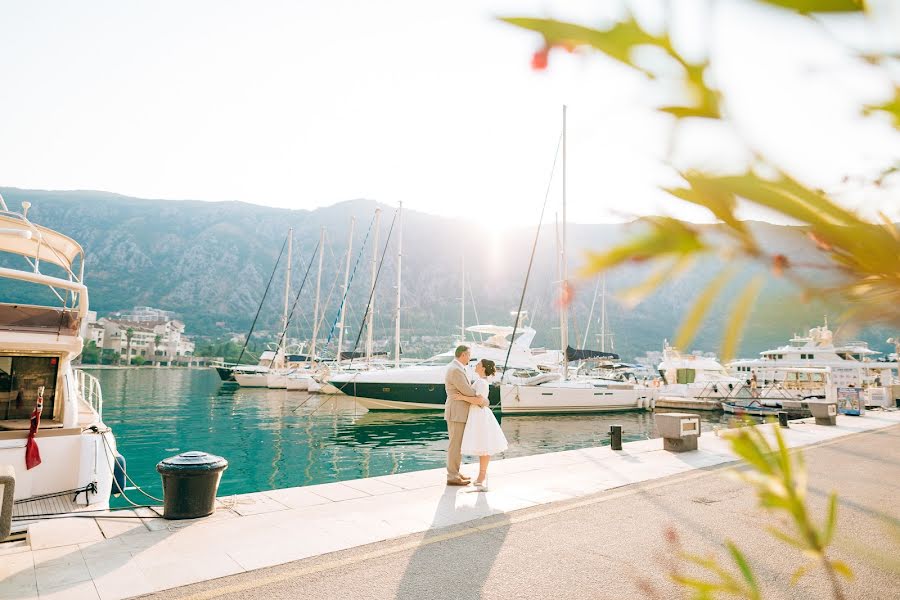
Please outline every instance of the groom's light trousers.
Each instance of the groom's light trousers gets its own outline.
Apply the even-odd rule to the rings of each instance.
[[[448,481],[457,480],[461,477],[460,469],[461,463],[461,445],[464,432],[466,426],[466,422],[447,421],[449,439],[449,443],[447,463],[447,477]]]

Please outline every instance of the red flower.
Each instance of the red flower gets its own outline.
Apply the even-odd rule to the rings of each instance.
[[[549,46],[545,45],[533,55],[531,63],[532,70],[545,70],[548,65],[548,59],[550,48]]]

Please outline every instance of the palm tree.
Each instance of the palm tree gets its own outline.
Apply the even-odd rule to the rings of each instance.
[[[153,341],[153,356],[152,358],[153,362],[153,366],[157,366],[158,362],[157,349],[163,337],[159,334],[156,334]]]
[[[131,352],[130,354],[132,339],[134,335],[134,330],[130,327],[125,331],[125,336],[127,340],[126,355],[127,360],[126,364],[131,364]]]

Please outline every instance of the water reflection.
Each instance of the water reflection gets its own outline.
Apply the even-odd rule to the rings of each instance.
[[[120,450],[127,459],[129,474],[152,495],[162,494],[155,463],[180,451],[202,450],[226,457],[230,461],[220,488],[222,495],[312,484],[439,467],[445,463],[447,441],[445,424],[440,413],[368,412],[348,397],[319,396],[282,390],[252,389],[223,385],[212,370],[127,369],[95,371],[104,389],[104,421],[114,429]],[[606,444],[610,424],[622,425],[625,441],[655,437],[651,413],[617,413],[600,415],[521,415],[501,417],[501,426],[511,444],[504,458]],[[703,415],[705,430],[725,420],[721,415]]]

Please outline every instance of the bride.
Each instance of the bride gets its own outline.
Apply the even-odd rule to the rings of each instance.
[[[480,465],[478,479],[473,483],[482,491],[487,491],[487,471],[491,456],[507,449],[508,443],[495,416],[489,407],[471,405],[461,444],[461,453],[478,456]],[[473,388],[478,396],[488,398],[489,386],[485,378],[493,375],[496,369],[494,361],[482,359],[475,365],[475,371],[477,375]]]

